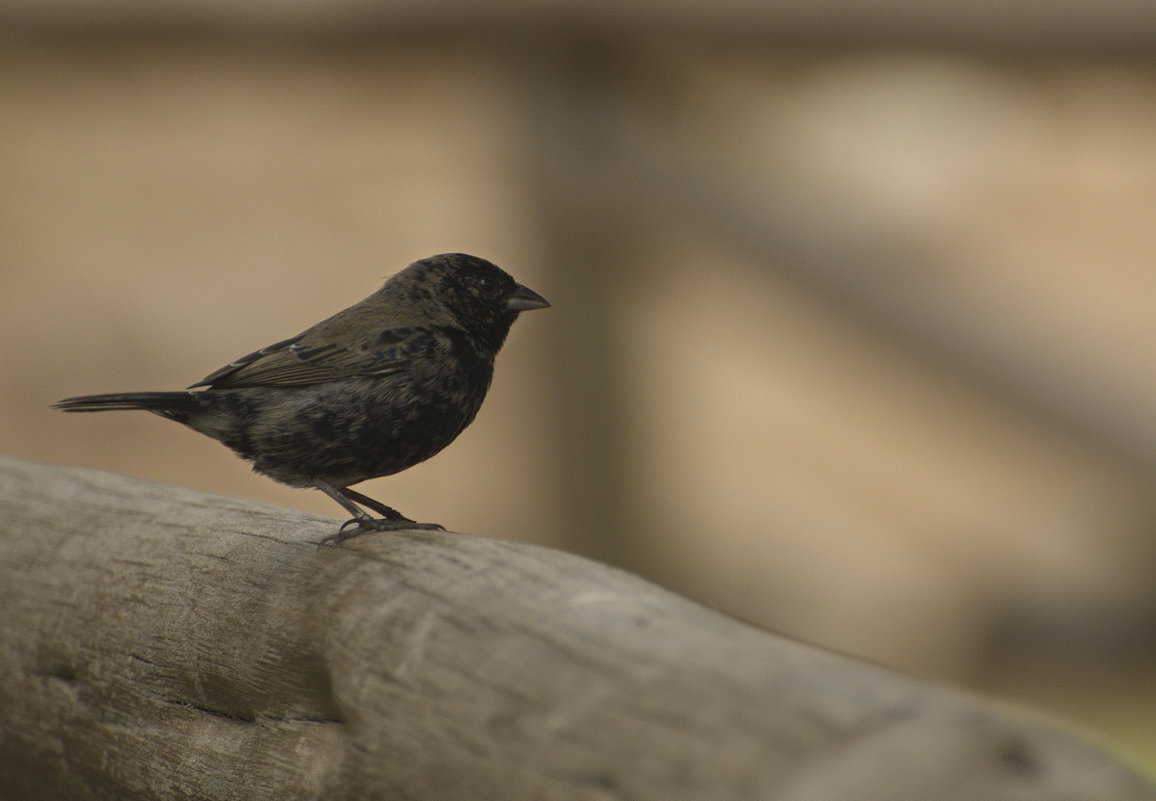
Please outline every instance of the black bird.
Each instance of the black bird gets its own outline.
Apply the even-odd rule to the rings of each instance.
[[[253,464],[253,469],[289,486],[319,488],[353,517],[325,540],[338,542],[366,531],[410,528],[441,529],[437,524],[418,524],[393,509],[349,488],[360,481],[398,473],[440,452],[474,419],[491,383],[494,360],[519,312],[548,307],[550,303],[490,262],[467,254],[450,253],[419,260],[388,279],[376,293],[299,334],[237,359],[183,391],[119,393],[68,398],[53,405],[68,412],[143,409],[178,422],[219,441]],[[383,515],[375,519],[357,505]]]

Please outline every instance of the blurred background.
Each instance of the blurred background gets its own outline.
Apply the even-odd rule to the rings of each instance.
[[[515,325],[479,420],[444,454],[401,475],[360,486],[410,516],[474,534],[543,543],[608,561],[758,625],[918,674],[1041,705],[1079,722],[1156,775],[1156,67],[1151,6],[1126,0],[991,3],[970,0],[591,3],[561,0],[437,4],[359,0],[86,2],[0,0],[0,453],[89,466],[338,516],[329,499],[260,478],[218,444],[146,413],[64,417],[47,406],[65,395],[184,387],[237,356],[290,335],[366,295],[407,262],[442,251],[467,251],[493,260],[555,304]]]

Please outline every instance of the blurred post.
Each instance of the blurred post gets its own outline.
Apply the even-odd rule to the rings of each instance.
[[[563,299],[555,304],[553,383],[555,389],[557,474],[554,482],[566,529],[561,539],[571,550],[615,564],[632,565],[640,557],[631,545],[629,491],[630,454],[625,395],[627,387],[615,317],[625,307],[629,270],[622,264],[634,221],[632,208],[623,208],[621,191],[608,171],[606,109],[622,76],[615,57],[620,51],[611,41],[588,38],[575,31],[552,30],[548,35],[520,38],[515,47],[502,47],[510,78],[519,98],[528,145],[525,152],[524,175],[548,271],[546,295]]]

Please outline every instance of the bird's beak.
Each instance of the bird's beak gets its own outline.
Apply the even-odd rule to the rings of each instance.
[[[537,293],[522,285],[516,285],[514,292],[507,298],[506,309],[519,312],[550,307],[551,304]]]

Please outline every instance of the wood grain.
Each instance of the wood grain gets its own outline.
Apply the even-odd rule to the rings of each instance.
[[[621,572],[565,553],[453,533],[390,533],[319,549],[314,543],[333,530],[333,520],[88,470],[0,459],[0,799],[423,799],[436,800],[780,799],[794,801],[942,799],[1154,799],[1156,794],[1129,769],[1074,735],[973,697],[753,629]]]

